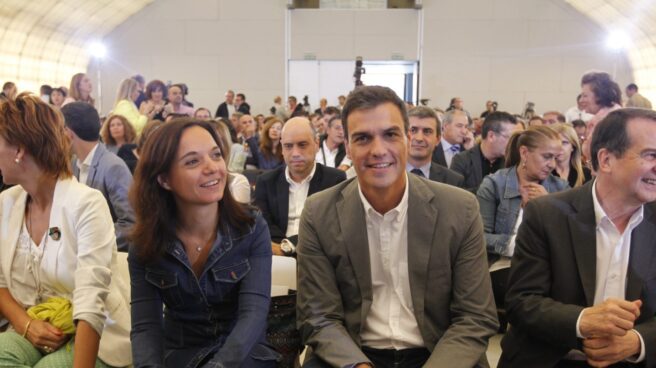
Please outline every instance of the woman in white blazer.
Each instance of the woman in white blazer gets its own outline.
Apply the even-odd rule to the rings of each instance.
[[[35,96],[23,92],[16,100],[0,104],[0,170],[6,183],[16,185],[0,194],[0,316],[10,323],[7,331],[0,333],[0,366],[91,367],[125,366],[131,363],[131,350],[129,338],[130,323],[127,285],[118,277],[112,278],[112,274],[118,275],[114,229],[109,209],[101,193],[80,183],[73,177],[68,157],[69,147],[61,115]],[[46,302],[50,297],[60,297],[71,301],[76,332],[67,335],[51,323],[29,317],[27,308]]]

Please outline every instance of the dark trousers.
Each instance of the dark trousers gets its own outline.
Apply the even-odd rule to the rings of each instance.
[[[365,347],[361,347],[363,352],[371,361],[376,368],[421,368],[427,361],[431,354],[427,349],[423,348],[404,349],[402,350],[384,349],[382,350]]]
[[[586,363],[588,362],[583,361],[561,360],[554,368],[585,368],[592,367]],[[615,363],[607,368],[627,368],[640,366],[638,364],[634,364],[625,362],[621,362],[619,363]]]

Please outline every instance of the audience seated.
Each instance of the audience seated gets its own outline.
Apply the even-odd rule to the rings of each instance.
[[[656,276],[654,238],[656,234],[656,191],[652,190],[655,167],[654,146],[656,139],[656,112],[643,109],[622,109],[610,113],[596,125],[591,144],[592,167],[597,174],[595,180],[574,189],[530,201],[524,209],[524,218],[516,239],[516,246],[509,277],[506,301],[509,322],[513,325],[500,343],[503,349],[498,368],[525,367],[656,367]]]
[[[582,165],[581,150],[581,146],[576,132],[572,126],[564,123],[559,123],[551,126],[560,136],[563,149],[562,153],[556,157],[556,168],[552,171],[552,175],[566,179],[571,188],[578,187],[591,180],[591,174],[590,170]]]
[[[226,186],[227,176],[221,141],[212,126],[207,122],[186,119],[164,124],[153,133],[143,148],[131,195],[137,218],[128,260],[132,286],[132,336],[134,366],[199,367],[275,367],[279,354],[266,345],[265,336],[270,299],[272,255],[266,223],[258,212],[235,201]]]
[[[86,74],[82,73],[76,73],[72,78],[70,83],[70,87],[68,91],[68,95],[62,104],[64,106],[69,103],[77,101],[85,102],[93,106],[96,101],[91,97],[91,93],[93,90],[93,86],[90,79]]]
[[[282,152],[286,165],[261,175],[257,179],[255,194],[255,203],[260,209],[269,227],[274,254],[280,255],[284,254],[289,255],[295,254],[300,217],[307,197],[345,180],[345,174],[341,171],[315,162],[315,157],[318,147],[312,127],[306,118],[299,117],[290,119],[283,128],[281,136]],[[285,238],[293,244],[285,251],[280,249],[280,244]]]
[[[146,100],[140,104],[139,109],[140,113],[150,117],[150,120],[159,120],[164,121],[164,109],[166,104],[167,94],[167,89],[165,84],[159,80],[153,80],[146,85],[145,96]]]
[[[0,333],[0,363],[7,367],[122,367],[131,364],[129,335],[130,321],[127,287],[120,278],[111,278],[119,272],[116,260],[116,242],[110,212],[105,200],[99,192],[77,182],[72,176],[70,161],[63,159],[68,156],[69,146],[60,114],[36,96],[24,93],[0,105],[0,169],[6,182],[16,185],[0,194],[0,292],[0,313],[10,324],[5,332]],[[54,308],[48,322],[37,310],[50,307]]]
[[[515,247],[516,231],[522,221],[522,210],[529,201],[547,194],[568,189],[567,181],[551,175],[556,165],[556,158],[562,151],[561,141],[557,132],[547,126],[534,126],[526,130],[514,132],[508,143],[506,155],[506,168],[484,177],[477,193],[484,230],[495,300],[498,309],[503,309],[508,270]],[[500,315],[503,330],[505,322]]]
[[[516,118],[508,113],[499,111],[488,114],[485,119],[481,128],[481,136],[480,143],[475,144],[472,148],[459,153],[454,156],[450,167],[452,170],[464,176],[465,184],[465,188],[475,194],[480,184],[485,176],[492,174],[504,167],[505,161],[504,156],[507,144],[510,137],[514,132],[523,130],[523,126],[517,123]]]
[[[399,367],[410,368],[448,366],[457,368],[488,366],[485,352],[489,338],[498,328],[484,251],[483,230],[476,201],[472,195],[458,188],[421,179],[405,173],[408,119],[404,103],[389,87],[365,86],[351,92],[342,111],[345,133],[358,176],[307,198],[299,226],[297,321],[303,343],[309,346],[303,367]]]
[[[351,165],[351,160],[347,157],[344,142],[344,131],[341,116],[336,114],[328,120],[324,120],[326,123],[326,134],[320,138],[318,151],[315,160],[325,166],[339,169],[345,172]]]
[[[566,120],[565,116],[561,113],[557,111],[548,111],[543,114],[544,125],[552,125],[560,123],[564,123],[567,121]]]
[[[264,125],[262,133],[259,137],[260,137],[258,145],[249,145],[256,162],[255,166],[263,170],[269,170],[277,168],[284,165],[281,143],[280,142],[280,135],[283,125],[281,121],[274,117],[269,117]]]
[[[408,161],[405,168],[409,172],[431,180],[463,188],[464,182],[463,176],[447,168],[432,161],[432,155],[440,136],[440,124],[436,114],[432,109],[422,106],[411,108],[408,113],[409,119],[409,125],[407,133],[408,139]]]
[[[459,110],[452,110],[445,114],[440,141],[433,153],[433,161],[445,167],[450,167],[452,159],[456,154],[464,150],[472,148],[475,143],[472,132],[468,128],[468,118],[466,114]]]
[[[228,175],[228,186],[231,193],[235,200],[241,203],[247,204],[251,204],[251,187],[247,178],[239,172],[231,172],[229,165],[227,165]],[[229,136],[229,131],[224,123],[214,120],[208,120],[217,133],[221,141],[224,156],[228,158],[232,156],[232,150],[235,145],[231,144],[231,140]]]
[[[205,120],[207,121],[211,119],[211,113],[208,108],[200,107],[194,112],[194,116],[192,116],[196,119]]]
[[[136,133],[134,129],[127,119],[121,115],[111,115],[106,118],[101,128],[100,135],[103,142],[109,152],[116,154],[124,144],[128,144],[135,143],[136,139]]]
[[[99,142],[100,119],[96,110],[91,105],[81,102],[74,102],[63,107],[62,111],[65,121],[67,135],[70,139],[73,153],[77,156],[73,163],[73,172],[78,181],[100,191],[108,203],[112,219],[115,225],[116,240],[119,251],[127,251],[128,243],[127,237],[134,223],[134,213],[128,201],[128,192],[132,182],[132,176],[124,161],[106,149],[104,144]]]

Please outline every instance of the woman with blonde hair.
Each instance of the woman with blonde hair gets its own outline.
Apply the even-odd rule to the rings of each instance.
[[[136,132],[128,120],[124,116],[113,114],[106,118],[104,124],[102,125],[100,135],[107,149],[115,155],[124,144],[134,143],[136,139]]]
[[[119,87],[117,94],[116,101],[112,114],[124,116],[132,125],[139,136],[148,121],[153,118],[154,114],[152,112],[148,115],[141,114],[135,103],[135,102],[139,95],[139,85],[137,81],[131,78],[127,78],[122,81]]]
[[[113,221],[106,200],[100,192],[80,183],[73,178],[70,160],[65,159],[70,149],[61,114],[36,96],[22,92],[15,100],[0,104],[0,170],[6,183],[15,185],[0,194],[0,253],[4,256],[0,265],[0,313],[9,323],[8,329],[0,334],[0,365],[10,367],[93,367],[126,366],[131,364],[129,297],[128,285],[118,276],[117,248]],[[40,313],[49,306],[53,308],[49,314]]]
[[[72,102],[79,101],[86,102],[93,106],[95,104],[95,100],[91,97],[91,93],[93,90],[93,86],[89,77],[84,73],[77,73],[72,77],[68,94],[64,101],[60,107]]]
[[[580,142],[576,132],[572,126],[564,123],[553,124],[552,127],[560,136],[563,149],[562,153],[556,157],[556,166],[552,173],[553,175],[567,180],[571,188],[580,186],[591,179],[591,173],[589,169],[582,164],[582,154]]]

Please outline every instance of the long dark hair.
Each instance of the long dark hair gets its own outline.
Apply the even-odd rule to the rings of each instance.
[[[178,119],[162,125],[151,134],[140,151],[140,155],[129,197],[136,214],[136,221],[130,238],[137,251],[138,257],[145,262],[153,261],[161,257],[176,238],[177,210],[173,194],[161,186],[158,181],[158,177],[169,172],[176,156],[182,134],[186,129],[196,126],[200,127],[208,131],[222,152],[224,151],[222,142],[213,128],[208,122],[191,119]],[[219,203],[219,228],[225,233],[229,227],[242,234],[248,231],[249,227],[253,225],[255,220],[250,208],[237,202],[226,185],[223,196]]]
[[[273,151],[273,142],[269,136],[269,131],[273,126],[274,124],[279,123],[283,126],[283,122],[279,119],[275,117],[271,116],[266,119],[264,125],[260,139],[260,144],[259,148],[264,157],[268,159],[276,158],[279,162],[283,162],[282,150],[282,146],[279,138],[275,154]]]

